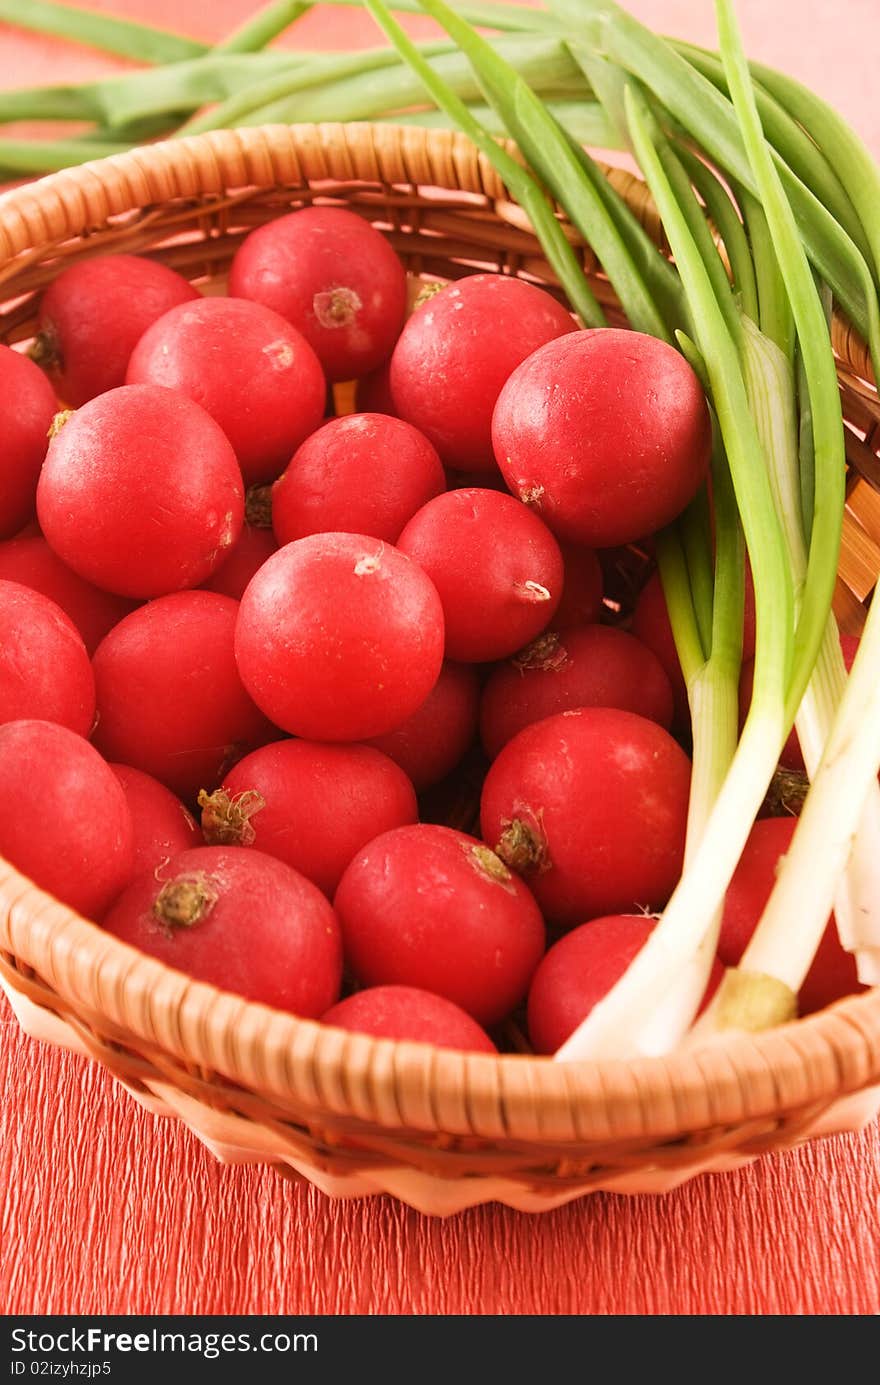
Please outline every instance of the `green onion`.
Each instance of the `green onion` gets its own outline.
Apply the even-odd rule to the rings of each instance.
[[[424,88],[420,80],[399,64],[380,71],[368,70],[311,89],[307,95],[270,103],[252,112],[243,122],[249,125],[267,121],[354,120],[370,119],[424,104]],[[511,63],[546,97],[563,98],[568,95],[582,95],[583,89],[576,68],[562,41],[547,35],[537,38],[520,34],[507,34],[495,40],[498,50],[508,56]],[[434,72],[455,94],[465,101],[478,99],[482,93],[465,57],[448,45],[434,61]],[[416,55],[426,49],[412,46]]]
[[[225,98],[246,83],[278,70],[292,61],[287,54],[273,52],[256,54],[210,54],[201,58],[75,85],[13,90],[0,93],[0,122],[25,119],[50,119],[93,120],[115,127],[143,117],[161,115],[169,110],[194,109],[206,102]]]
[[[846,230],[863,255],[869,255],[868,238],[856,208],[838,176],[836,163],[832,163],[805,132],[793,114],[758,85],[753,82],[753,90],[766,140],[804,184],[823,204]],[[674,46],[692,65],[723,92],[728,94],[724,65],[719,56],[677,41]],[[755,75],[755,66],[750,64],[750,71]]]
[[[207,51],[208,45],[167,31],[94,11],[56,3],[51,0],[0,0],[0,19],[21,28],[72,40],[145,63],[167,63],[197,57]]]
[[[709,811],[684,874],[658,924],[628,970],[557,1053],[558,1060],[664,1052],[682,1039],[698,1006],[722,900],[771,777],[785,733],[785,707],[793,618],[792,589],[761,443],[749,407],[737,349],[715,295],[707,268],[676,196],[657,146],[664,139],[640,90],[634,84],[626,90],[627,117],[635,152],[659,209],[686,290],[730,468],[753,569],[757,617],[757,643],[753,699],[740,742]],[[705,763],[722,765],[729,750],[730,707],[722,695],[700,712],[710,743],[702,753]],[[725,661],[725,686],[730,687],[731,665],[739,666],[732,619],[736,594],[731,581],[719,622],[719,657]]]
[[[730,1],[716,0],[723,58],[728,81],[790,303],[802,353],[811,406],[815,469],[815,495],[811,538],[788,702],[793,718],[804,692],[825,630],[836,581],[844,502],[846,464],[839,386],[823,308],[814,283],[795,218],[765,141]],[[800,509],[798,495],[794,502],[797,513]]]
[[[422,8],[442,25],[467,56],[485,96],[498,112],[529,162],[565,209],[574,224],[591,246],[613,284],[629,321],[637,329],[668,340],[668,332],[636,265],[592,181],[584,177],[581,165],[565,136],[521,75],[442,0],[422,0]]]
[[[473,141],[497,170],[512,194],[521,204],[532,222],[550,263],[575,310],[586,325],[605,326],[604,315],[589,287],[577,258],[542,191],[523,167],[512,158],[473,117],[467,107],[424,59],[381,0],[365,0],[368,8],[400,54],[418,75],[435,104],[446,112]]]
[[[309,0],[273,0],[213,47],[215,52],[239,53],[251,53],[262,49],[313,7]]]
[[[602,201],[617,234],[623,242],[629,255],[650,295],[655,309],[663,319],[669,339],[681,325],[688,320],[687,308],[680,280],[674,268],[646,231],[628,205],[592,158],[570,139],[570,144],[584,174],[592,183],[597,195]],[[613,143],[606,144],[605,148],[619,147],[621,141],[626,148],[626,141],[615,122]],[[603,98],[601,106],[608,121],[608,109]]]
[[[705,656],[709,656],[712,646],[713,604],[713,577],[708,495],[704,485],[680,518],[679,527],[683,542],[690,586],[700,640]]]
[[[544,104],[549,112],[570,138],[582,144],[609,150],[617,148],[617,134],[610,124],[603,108],[599,103],[586,101],[546,100]],[[448,128],[449,119],[441,109],[420,110],[379,117],[379,123],[420,126],[427,128]],[[468,108],[472,117],[494,136],[508,133],[504,124],[492,106],[468,102]],[[639,226],[652,251],[656,254],[656,248]]]
[[[502,31],[523,31],[531,33],[560,33],[560,25],[552,16],[541,10],[494,2],[483,3],[468,1],[456,5],[456,13],[470,24]],[[425,12],[420,0],[395,0],[387,9],[401,13],[419,14]],[[324,0],[328,5],[359,8],[363,6],[363,0]]]
[[[685,555],[677,525],[672,525],[654,537],[657,561],[679,661],[686,684],[690,684],[705,662],[706,656],[696,617]]]
[[[743,1027],[743,992],[753,997],[752,1013],[746,1015],[746,1028],[761,1028],[793,1016],[785,1007],[786,992],[792,999],[802,985],[825,930],[839,880],[846,867],[868,795],[875,790],[880,759],[880,603],[873,602],[845,691],[811,789],[808,793],[790,846],[782,861],[778,878],[761,920],[735,972],[729,972],[706,1013],[694,1030],[696,1040],[732,1027]],[[873,983],[880,984],[880,973],[874,968]],[[759,1005],[765,995],[771,1000],[765,1009]]]
[[[731,270],[732,285],[742,312],[754,320],[758,318],[758,290],[748,237],[735,205],[725,187],[710,168],[680,141],[675,141],[674,148],[690,179],[702,199],[726,250]]]
[[[795,322],[765,213],[761,203],[741,188],[739,194],[751,248],[758,299],[758,314],[753,318],[789,361],[793,358],[796,345]]]
[[[329,101],[334,101],[333,88],[334,83],[351,93],[352,85],[348,79],[400,65],[399,56],[392,50],[386,48],[342,55],[315,55],[313,62],[300,61],[281,70],[276,77],[263,78],[247,86],[204,114],[189,121],[178,133],[182,135],[201,133],[208,130],[232,127],[253,116],[280,100],[293,97],[312,88],[330,88]],[[426,57],[455,51],[449,43],[425,45],[423,52]],[[318,97],[328,99],[328,93],[322,90]]]
[[[128,144],[109,141],[96,142],[86,145],[76,141],[54,140],[38,141],[19,139],[0,139],[0,167],[11,177],[20,177],[50,170],[62,170],[71,166],[125,152],[128,148]]]
[[[794,378],[790,364],[776,344],[752,326],[746,323],[745,370],[752,410],[764,441],[795,587],[796,605],[802,601],[807,569],[807,553],[800,506],[799,445]],[[866,801],[861,829],[854,843],[849,867],[839,886],[835,913],[838,930],[846,946],[857,953],[860,970],[875,971],[880,957],[880,789],[875,785]],[[811,679],[794,721],[808,774],[814,778],[847,682],[836,623],[829,613]],[[799,923],[791,922],[792,935],[798,931]]]
[[[759,195],[732,103],[670,44],[647,29],[610,0],[551,0],[553,10],[577,25],[577,36],[639,79],[685,130],[693,132],[704,150],[721,169],[755,196]],[[851,238],[826,207],[792,171],[779,154],[774,157],[810,258],[822,277],[828,281],[857,330],[866,338],[880,368],[880,317],[871,270]]]
[[[789,111],[828,158],[860,218],[865,236],[869,243],[875,277],[880,281],[880,170],[865,145],[842,117],[820,98],[792,78],[759,64],[752,64],[750,68],[760,81]]]

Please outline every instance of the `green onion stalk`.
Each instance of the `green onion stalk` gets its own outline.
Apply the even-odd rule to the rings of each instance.
[[[593,248],[633,327],[677,345],[703,380],[713,412],[712,529],[705,492],[657,540],[658,564],[692,711],[694,755],[684,874],[661,919],[625,975],[558,1054],[560,1058],[664,1052],[682,1041],[697,1009],[715,952],[722,899],[794,718],[813,781],[786,865],[747,955],[695,1032],[772,1023],[791,1014],[795,990],[821,936],[832,897],[844,943],[856,953],[863,979],[880,982],[880,798],[874,728],[865,726],[880,658],[880,618],[872,613],[856,665],[856,688],[845,676],[831,604],[841,532],[845,464],[839,396],[827,322],[831,294],[868,343],[880,376],[880,174],[857,137],[833,111],[792,79],[745,61],[729,0],[717,0],[721,54],[659,38],[611,0],[550,0],[549,12],[477,0],[451,7],[440,0],[365,0],[392,46],[349,55],[265,49],[312,5],[274,0],[217,46],[45,0],[23,7],[0,0],[0,17],[96,45],[155,66],[96,82],[0,93],[0,122],[25,118],[93,122],[87,134],[51,141],[0,141],[0,171],[23,173],[93,158],[154,135],[274,121],[386,119],[459,127],[471,137],[525,211],[572,306],[585,327],[607,322],[555,213],[552,198]],[[583,146],[632,149],[659,208],[675,263],[665,259]],[[737,744],[737,700],[742,638],[745,544],[756,590],[757,642],[752,705]],[[416,44],[390,11],[431,14],[446,35]],[[497,140],[502,132],[518,142],[526,168]],[[853,763],[851,795],[839,764]]]
[[[697,341],[730,467],[732,483],[750,557],[755,588],[757,635],[753,700],[736,753],[706,815],[702,831],[669,904],[633,964],[558,1052],[557,1059],[662,1053],[677,1045],[689,1028],[704,990],[714,948],[711,943],[724,895],[762,801],[786,733],[785,706],[791,659],[793,624],[793,592],[761,438],[750,410],[738,343],[721,308],[701,250],[666,170],[673,156],[660,156],[663,138],[642,90],[633,83],[626,90],[627,119],[636,155],[657,204],[690,303]],[[712,742],[717,710],[711,705],[695,727],[695,752],[702,733]],[[738,674],[736,647],[728,653]]]
[[[751,166],[767,215],[767,223],[803,359],[810,406],[816,493],[808,553],[800,521],[801,497],[792,371],[784,350],[745,318],[741,353],[750,407],[770,470],[777,514],[784,525],[785,550],[797,584],[797,653],[788,691],[788,707],[796,709],[818,654],[819,663],[798,716],[813,761],[823,747],[842,687],[836,680],[842,661],[830,609],[842,517],[845,463],[837,381],[821,299],[814,284],[791,209],[765,141],[728,0],[719,0],[718,9],[725,68]],[[556,1056],[563,1058],[626,1051],[663,1051],[682,1016],[670,1008],[669,986],[676,988],[675,969],[684,962],[683,943],[693,944],[686,914],[675,910],[685,885],[696,872],[692,864],[650,940],[626,975]],[[754,1027],[791,1017],[800,985],[824,930],[830,905],[829,890],[818,888],[813,896],[799,877],[800,902],[811,899],[806,916],[789,908],[794,887],[790,871],[783,906],[772,900],[752,948],[701,1027]],[[851,921],[873,908],[876,931],[878,839],[866,830],[849,833],[852,893],[842,896]],[[658,201],[677,261],[684,248],[669,223],[676,220],[666,189],[657,186],[659,160],[650,176],[653,150],[645,147],[646,128],[633,131],[644,171]],[[739,753],[744,749],[751,719],[766,705],[772,712],[780,689],[759,688],[762,617],[767,609],[751,543],[759,630],[755,690]],[[848,858],[820,851],[813,836],[814,857],[799,851],[800,869],[834,884]],[[773,310],[774,295],[767,315],[785,343],[789,338],[788,313]],[[876,796],[876,775],[868,775],[868,787],[856,801],[854,823],[858,823],[863,804]],[[642,1016],[647,1005],[649,1017],[636,1021],[625,1038],[628,1014]],[[809,821],[824,821],[826,812],[813,808]],[[798,940],[788,955],[783,937]],[[787,955],[794,959],[787,969],[778,959]],[[771,939],[762,952],[761,937]],[[808,797],[815,805],[816,789]]]
[[[829,736],[790,847],[782,863],[777,882],[757,928],[736,969],[727,972],[715,997],[692,1031],[692,1042],[701,1042],[731,1028],[761,1029],[794,1016],[794,996],[803,984],[824,931],[840,877],[850,859],[866,802],[875,789],[880,751],[880,603],[874,602]]]

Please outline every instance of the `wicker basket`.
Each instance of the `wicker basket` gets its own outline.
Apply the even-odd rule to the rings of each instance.
[[[290,1176],[304,1177],[336,1197],[388,1192],[423,1211],[442,1215],[494,1199],[527,1211],[552,1208],[592,1190],[662,1192],[702,1171],[728,1170],[769,1151],[866,1122],[880,1106],[880,990],[841,1003],[817,1016],[753,1037],[737,1036],[718,1046],[653,1060],[570,1064],[517,1055],[494,1058],[368,1038],[302,1021],[192,981],[129,948],[59,904],[0,860],[0,980],[25,1031],[99,1060],[141,1102],[156,1113],[177,1115],[223,1160],[271,1163]],[[320,197],[349,206],[382,228],[411,271],[451,278],[485,266],[552,284],[552,276],[520,209],[470,143],[458,134],[357,124],[250,129],[164,143],[50,177],[0,200],[0,339],[12,342],[33,334],[36,292],[73,257],[120,250],[152,253],[207,288],[220,287],[232,253],[246,231],[283,211]],[[862,344],[839,322],[834,329],[850,439],[850,497],[836,606],[843,628],[860,629],[864,602],[880,572],[879,409]],[[607,173],[655,236],[660,228],[643,185],[625,172]],[[583,251],[586,272],[613,319],[620,312],[588,249]]]

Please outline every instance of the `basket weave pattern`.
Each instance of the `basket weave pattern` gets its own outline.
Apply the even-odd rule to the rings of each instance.
[[[468,1055],[326,1029],[199,984],[129,948],[58,903],[0,860],[0,979],[25,1030],[99,1060],[149,1109],[182,1118],[220,1158],[271,1163],[338,1196],[390,1192],[424,1211],[442,1214],[494,1198],[527,1210],[547,1209],[595,1188],[661,1192],[705,1169],[728,1169],[768,1151],[865,1122],[880,1106],[880,991],[842,1002],[820,1015],[756,1036],[737,1036],[711,1047],[643,1061],[563,1064],[525,1056]],[[411,272],[451,278],[485,267],[553,285],[553,276],[526,221],[495,173],[463,135],[358,124],[249,129],[169,142],[55,175],[0,200],[0,339],[12,344],[34,334],[37,294],[72,258],[110,251],[152,254],[208,291],[222,291],[230,259],[245,233],[274,216],[318,198],[350,207],[381,228]],[[843,628],[857,631],[880,568],[880,409],[862,344],[844,322],[834,323],[848,436],[849,501],[835,608]],[[644,185],[625,172],[607,173],[658,242],[660,226]],[[589,248],[579,247],[590,282],[613,322],[623,319]]]

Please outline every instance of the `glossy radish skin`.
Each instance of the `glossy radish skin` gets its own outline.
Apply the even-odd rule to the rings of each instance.
[[[626,632],[599,625],[590,625],[541,636],[512,659],[494,669],[483,691],[480,716],[481,738],[487,754],[493,759],[507,742],[523,728],[554,714],[580,707],[611,707],[633,712],[669,730],[673,715],[673,696],[669,681],[660,663],[647,647]]]
[[[159,386],[136,385],[109,391],[75,412],[51,441],[38,486],[37,502],[39,521],[49,544],[66,564],[92,584],[120,596],[150,598],[198,585],[210,576],[240,535],[244,510],[243,485],[235,454],[219,427],[197,403]]]
[[[84,580],[58,558],[41,534],[33,534],[0,543],[0,580],[17,582],[50,599],[67,615],[77,629],[91,657],[100,641],[116,623],[135,608],[133,601],[103,591]]]
[[[554,628],[560,630],[572,626],[596,623],[603,612],[603,574],[600,562],[594,551],[583,546],[561,542],[560,549],[562,554],[564,570],[562,598],[553,619]]]
[[[446,465],[457,470],[491,472],[496,469],[491,436],[492,413],[500,392],[511,372],[540,346],[575,329],[570,313],[544,290],[511,277],[481,273],[464,278],[435,294],[406,324],[391,358],[390,381],[395,412],[415,425],[432,441]]]
[[[506,1016],[523,996],[544,949],[544,923],[529,890],[482,842],[446,827],[418,825],[383,834],[357,854],[343,876],[334,902],[342,927],[347,960],[356,977],[365,985],[403,985],[428,990],[453,1001],[481,1024],[490,1025]]]
[[[48,432],[58,407],[53,389],[37,365],[20,353],[0,343],[0,540],[17,535],[34,515],[38,477],[48,446]]]
[[[717,955],[726,967],[737,966],[759,921],[773,888],[783,858],[790,846],[797,824],[796,817],[760,819],[753,827],[726,895]],[[865,989],[858,982],[854,956],[843,949],[837,933],[836,923],[832,915],[809,971],[798,995],[798,1011],[803,1015],[819,1010],[839,999]]]
[[[199,294],[183,277],[165,266],[133,255],[107,255],[77,262],[66,269],[50,284],[40,300],[38,350],[65,404],[76,409],[96,396],[122,385],[133,348],[150,325],[175,306],[199,299]]]
[[[111,768],[122,787],[132,817],[134,857],[131,879],[147,871],[154,871],[182,851],[205,844],[196,821],[180,799],[157,780],[141,771],[122,764],[110,764]]]
[[[362,534],[395,543],[406,524],[425,503],[445,490],[445,475],[438,455],[429,441],[408,423],[381,414],[359,413],[332,420],[310,436],[296,452],[286,472],[274,486],[272,496],[273,527],[280,545],[314,534],[332,531]]]
[[[481,799],[482,834],[507,863],[522,874],[547,918],[568,926],[603,914],[659,908],[666,903],[682,871],[691,764],[679,746],[663,728],[630,712],[605,708],[589,708],[561,713],[525,728],[504,747],[488,772]]]
[[[320,362],[304,337],[281,316],[261,304],[235,298],[216,297],[180,305],[164,315],[148,329],[133,350],[126,376],[127,384],[149,384],[174,389],[200,404],[222,429],[235,451],[246,485],[260,485],[278,478],[295,450],[322,422],[327,388]]]
[[[233,645],[238,603],[222,595],[203,591],[173,594],[140,607],[113,629],[96,651],[93,662],[97,693],[98,722],[93,741],[107,759],[140,769],[158,779],[187,803],[194,803],[200,789],[215,789],[230,766],[245,753],[274,737],[274,731],[244,689],[236,668]]]
[[[381,832],[418,821],[418,811],[414,789],[404,772],[385,755],[364,745],[336,745],[291,739],[266,745],[249,754],[226,774],[221,788],[210,795],[202,795],[202,827],[208,844],[231,844],[255,847],[289,864],[331,897],[347,865],[361,848]]]
[[[646,915],[614,915],[599,918],[575,928],[552,946],[540,963],[530,987],[527,1010],[529,1035],[535,1051],[540,1054],[555,1053],[623,975],[654,929],[657,920]],[[722,978],[723,968],[716,958],[701,1009],[709,1002]]]
[[[88,918],[98,919],[131,878],[133,859],[133,833],[129,808],[117,778],[92,745],[81,736],[60,725],[40,720],[21,720],[0,725],[0,800],[7,808],[0,816],[0,854],[40,887]]]
[[[243,683],[268,717],[284,730],[307,739],[337,741],[363,740],[398,727],[422,704],[439,676],[443,655],[443,612],[437,592],[424,572],[398,549],[367,536],[330,533],[308,537],[279,549],[255,576],[242,598],[235,638],[236,658]]]
[[[202,587],[207,590],[240,600],[249,583],[265,562],[276,551],[278,546],[271,528],[257,527],[245,522],[239,537],[226,558]]]
[[[482,1028],[458,1006],[443,997],[412,987],[402,986],[377,986],[359,992],[338,1003],[321,1017],[324,1024],[380,1038],[414,1041],[462,1051],[497,1053],[496,1047]]]
[[[30,718],[56,722],[83,736],[89,736],[95,718],[95,686],[88,654],[81,638],[70,620],[53,601],[18,583],[0,580],[0,723]]]
[[[711,429],[708,406],[696,375],[678,351],[654,338],[630,331],[607,329],[575,333],[543,346],[513,372],[500,394],[492,419],[494,454],[511,491],[536,510],[559,537],[600,548],[629,543],[656,531],[676,517],[693,498],[707,473],[711,446]]]
[[[236,253],[230,270],[229,293],[267,305],[286,319],[309,341],[330,381],[350,380],[377,368],[390,353],[403,324],[407,298],[406,275],[398,257],[382,235],[356,214],[339,208],[311,207],[280,217],[252,231]]]
[[[455,769],[476,737],[480,699],[479,677],[471,666],[445,661],[436,683],[426,699],[416,711],[396,729],[369,741],[370,745],[383,752],[399,765],[419,792],[436,785]]]
[[[460,662],[486,662],[507,657],[536,637],[551,622],[562,594],[563,564],[558,544],[544,524],[511,497],[489,489],[473,488],[451,491],[429,502],[413,517],[399,538],[398,546],[427,573],[440,595],[445,619],[447,657]]]
[[[178,854],[156,875],[150,870],[133,881],[104,919],[103,926],[123,941],[190,976],[252,1000],[308,1018],[316,1018],[337,1000],[341,981],[342,957],[339,927],[330,904],[316,887],[282,862],[263,853],[234,847],[198,847]]]

